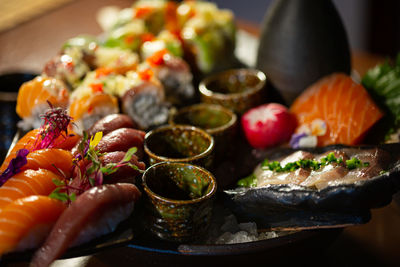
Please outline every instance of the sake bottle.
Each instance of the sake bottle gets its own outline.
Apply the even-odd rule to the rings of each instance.
[[[258,51],[256,67],[263,71],[273,86],[281,95],[288,106],[306,88],[323,76],[336,72],[351,73],[351,61],[347,35],[340,17],[331,0],[275,0],[268,9],[264,18]]]

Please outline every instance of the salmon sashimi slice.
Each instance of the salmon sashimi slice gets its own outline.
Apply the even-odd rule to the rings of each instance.
[[[6,207],[10,203],[17,199],[25,197],[32,195],[49,195],[57,186],[53,183],[53,179],[62,180],[62,177],[48,170],[44,169],[40,169],[38,170],[26,170],[15,175],[6,181],[0,189],[0,211]]]
[[[61,214],[65,209],[65,205],[61,201],[50,198],[46,196],[37,196],[35,195],[15,200],[0,212],[0,255],[17,250],[19,251],[34,248],[40,246],[46,238],[52,227]]]
[[[61,107],[66,108],[69,101],[69,90],[63,82],[57,79],[48,77],[38,76],[36,78],[23,84],[20,88],[18,93],[16,109],[17,114],[24,120],[23,127],[28,129],[30,127],[36,128],[40,126],[40,120],[39,115],[49,107],[47,100],[55,107]]]
[[[304,125],[308,125],[317,120],[323,120],[326,124],[326,132],[323,136],[318,136],[318,146],[324,146],[334,144],[339,144],[354,145],[360,143],[366,133],[384,114],[374,102],[362,85],[355,82],[349,76],[339,73],[335,73],[323,78],[308,88],[295,100],[290,109],[297,116],[300,130]]]
[[[37,150],[32,152],[27,155],[27,164],[22,167],[21,170],[33,169],[34,170],[42,169],[46,169],[51,171],[56,174],[60,175],[60,170],[66,177],[70,177],[73,164],[73,157],[71,152],[66,150],[58,149],[43,149]]]

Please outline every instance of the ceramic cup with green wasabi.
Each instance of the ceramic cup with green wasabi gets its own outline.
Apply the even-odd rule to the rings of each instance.
[[[146,228],[157,237],[165,240],[177,242],[183,242],[197,239],[205,233],[210,223],[214,196],[217,190],[217,184],[213,175],[205,169],[195,165],[185,163],[169,162],[162,162],[151,166],[145,172],[142,179],[144,190],[146,194],[145,205],[144,223]]]
[[[144,144],[144,149],[148,157],[150,165],[160,162],[183,162],[198,165],[206,168],[210,168],[213,162],[214,138],[204,130],[193,126],[186,125],[168,125],[157,128],[151,131],[146,134]]]

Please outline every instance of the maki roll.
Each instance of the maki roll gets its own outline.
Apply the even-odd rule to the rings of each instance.
[[[165,93],[163,88],[151,69],[145,69],[140,71],[127,73],[127,78],[131,80],[135,85],[125,92],[122,98],[122,111],[126,114],[130,116],[139,127],[141,129],[146,130],[167,123],[169,111],[169,106],[165,101]]]
[[[167,49],[163,49],[156,52],[145,60],[147,61],[140,66],[143,68],[147,65],[154,73],[154,74],[164,87],[167,100],[171,103],[178,106],[188,105],[194,102],[195,92],[192,82],[192,78],[193,78],[188,65],[184,60],[171,54]]]
[[[59,79],[66,83],[72,90],[77,87],[85,76],[90,70],[90,64],[92,60],[92,53],[96,46],[95,42],[91,42],[86,38],[81,38],[77,37],[70,40],[65,44],[61,52],[45,64],[43,71],[45,75]]]
[[[75,125],[77,126],[79,131],[87,130],[97,121],[107,115],[119,112],[118,102],[117,98],[111,95],[104,92],[102,88],[99,84],[92,84],[92,87],[88,87],[84,86],[76,89],[71,96],[71,102],[69,108],[69,114],[74,120]]]
[[[187,1],[179,5],[177,12],[177,19],[181,29],[180,35],[183,41],[185,52],[185,57],[194,69],[202,74],[207,74],[231,67],[235,62],[234,54],[235,44],[235,36],[236,30],[234,22],[234,17],[232,12],[228,10],[219,10],[216,5],[212,3],[204,2]]]
[[[42,76],[37,76],[36,78],[23,84],[19,90],[17,99],[16,112],[23,119],[17,125],[26,131],[32,128],[39,128],[42,122],[40,116],[49,106],[48,101],[55,107],[59,107],[66,108],[69,100],[69,88],[61,81],[59,79]]]

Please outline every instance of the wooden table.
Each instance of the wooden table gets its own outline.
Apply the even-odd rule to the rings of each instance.
[[[73,2],[33,20],[5,32],[0,33],[0,73],[6,73],[16,71],[28,71],[39,73],[47,60],[56,54],[65,40],[69,38],[83,33],[96,35],[102,32],[95,19],[97,11],[102,7],[108,5],[116,5],[122,7],[130,6],[131,0],[81,0]],[[359,265],[400,265],[400,208],[394,201],[390,205],[372,211],[372,218],[370,222],[364,225],[346,228],[335,242],[327,248],[323,255],[315,255],[310,251],[310,265],[326,265],[331,266],[344,265],[348,266]],[[110,251],[97,255],[65,260],[56,261],[53,266],[113,266],[113,258],[118,261],[118,254],[122,249]],[[382,61],[382,57],[356,51],[353,55],[353,67],[361,76],[369,68]],[[257,27],[240,21],[241,27],[254,34],[258,33]],[[120,262],[119,264],[129,266],[135,262]],[[15,266],[25,266],[26,262],[12,265]]]

